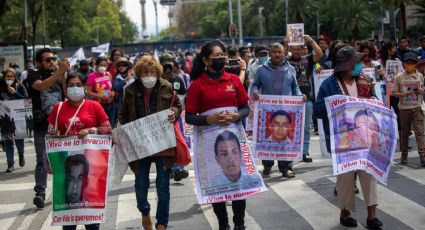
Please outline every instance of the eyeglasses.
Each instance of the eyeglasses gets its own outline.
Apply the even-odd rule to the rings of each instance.
[[[47,57],[49,58],[45,58],[44,61],[48,63],[50,63],[56,61],[56,58],[54,57]]]

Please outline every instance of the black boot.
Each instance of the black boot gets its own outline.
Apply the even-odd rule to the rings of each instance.
[[[8,170],[7,168],[6,173],[10,173],[14,171],[14,163],[8,162]]]
[[[19,166],[22,167],[25,165],[25,161],[24,154],[23,153],[19,153]]]

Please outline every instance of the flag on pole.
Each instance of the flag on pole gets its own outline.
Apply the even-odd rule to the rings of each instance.
[[[79,60],[84,60],[86,59],[83,48],[81,46],[72,56],[70,59],[70,63],[72,67],[73,66],[76,65]]]

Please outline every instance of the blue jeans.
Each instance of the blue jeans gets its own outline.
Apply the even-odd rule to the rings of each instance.
[[[36,196],[40,196],[44,197],[45,195],[45,190],[47,186],[47,171],[45,167],[45,161],[47,161],[47,155],[46,151],[45,138],[47,134],[47,130],[34,130],[34,144],[36,155],[35,181],[36,186],[35,184],[34,191],[36,192]]]
[[[24,139],[15,139],[15,141],[11,140],[5,140],[5,147],[6,155],[8,166],[13,166],[14,164],[14,145],[13,147],[14,142],[15,142],[18,152],[19,156],[20,155],[24,154]]]
[[[109,102],[111,103],[101,104],[103,108],[109,119],[110,124],[112,128],[115,128],[117,115],[118,111],[117,110],[117,104],[114,102]]]
[[[310,137],[310,132],[312,119],[313,113],[313,101],[311,100],[307,100],[305,105],[306,105],[305,113],[305,117],[304,136],[303,153],[303,157],[307,156],[309,155]]]
[[[150,168],[152,163],[155,163],[156,167],[157,174],[156,181],[156,185],[158,200],[157,211],[156,213],[157,225],[162,225],[167,226],[169,217],[170,196],[169,187],[170,170],[165,170],[163,161],[161,157],[147,157],[139,160],[139,173],[135,179],[135,190],[137,202],[137,207],[140,212],[145,216],[150,213],[150,205],[147,198],[148,194],[148,190],[150,185],[149,176]]]

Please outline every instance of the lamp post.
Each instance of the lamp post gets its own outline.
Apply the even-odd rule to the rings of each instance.
[[[264,10],[264,6],[263,8],[262,6],[258,8],[259,17],[260,27],[260,36],[263,37],[263,25],[262,20],[263,22],[262,17],[262,11]]]
[[[153,1],[155,11],[155,15],[156,31],[156,39],[159,40],[159,36],[158,21],[157,6],[157,2],[154,0]]]
[[[145,33],[146,35],[146,19],[145,8],[146,0],[140,0],[141,8],[141,12],[142,26],[141,24],[142,28],[142,41],[144,38]]]
[[[229,8],[229,14],[230,24],[233,24],[233,19],[232,4],[232,0],[228,0]],[[232,44],[233,47],[235,45],[235,41],[233,37],[231,38]]]
[[[400,8],[399,8],[395,10],[394,13],[394,39],[397,40],[397,28],[396,21],[397,15],[400,10]]]
[[[239,46],[243,46],[243,32],[241,11],[241,0],[238,0],[237,2],[238,14],[239,30]]]

